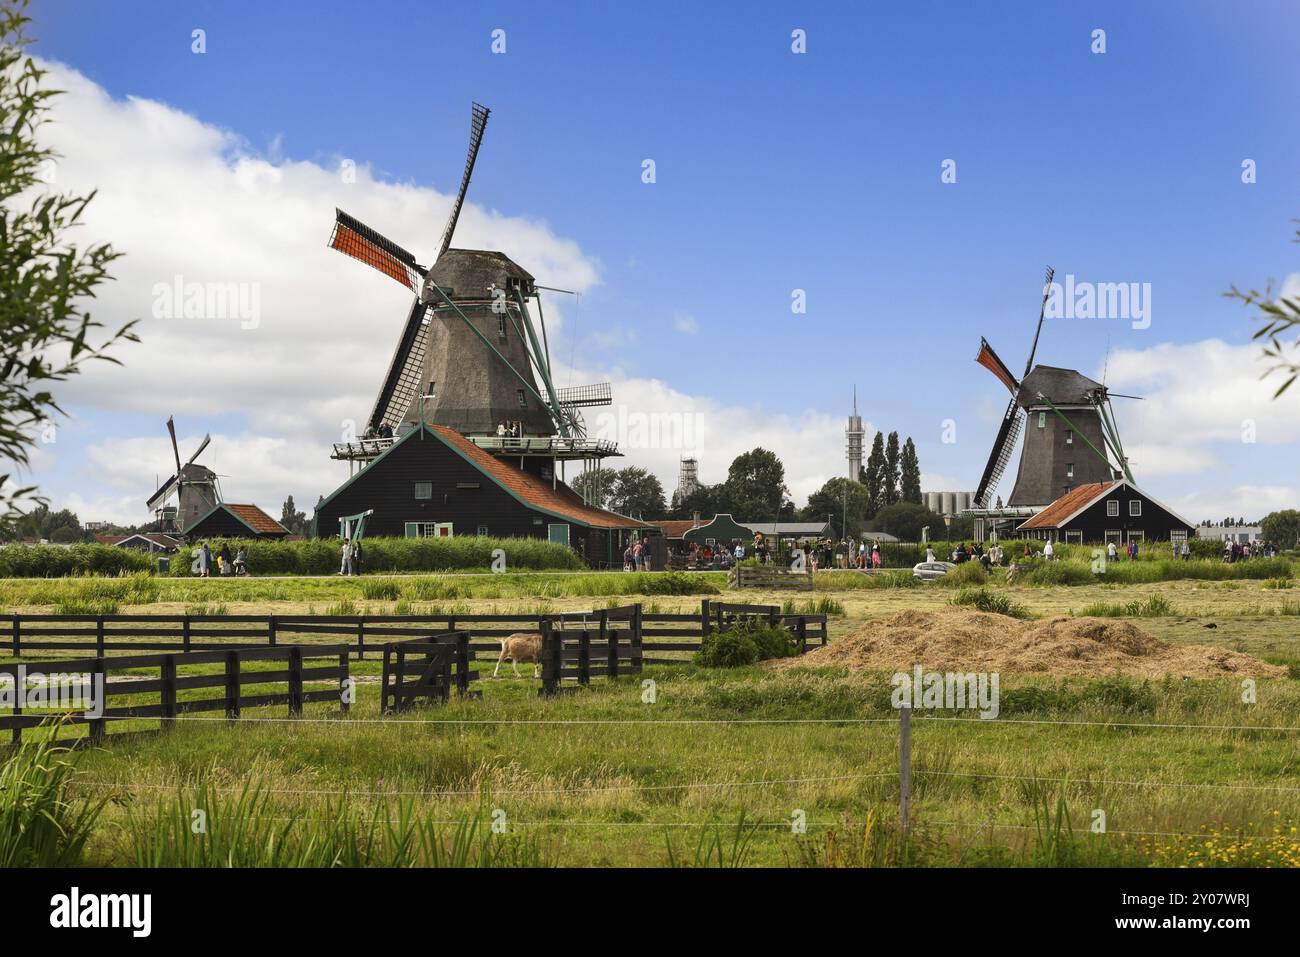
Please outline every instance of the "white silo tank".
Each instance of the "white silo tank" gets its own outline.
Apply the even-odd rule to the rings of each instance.
[[[950,516],[955,514],[955,505],[956,497],[954,492],[942,492],[942,508],[941,515]]]

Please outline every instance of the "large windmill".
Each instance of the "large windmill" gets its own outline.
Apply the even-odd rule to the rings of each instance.
[[[145,503],[158,522],[160,532],[182,532],[222,501],[216,473],[204,466],[197,464],[196,460],[210,442],[210,435],[205,435],[198,447],[185,463],[181,464],[173,419],[169,417],[166,424],[173,448],[176,471]],[[175,496],[176,505],[167,504]]]
[[[1043,507],[1078,485],[1112,480],[1120,472],[1132,482],[1132,476],[1120,440],[1107,387],[1072,369],[1034,364],[1054,271],[1048,267],[1037,327],[1022,377],[1018,381],[983,337],[976,361],[991,371],[1010,392],[1010,400],[975,494],[975,507],[987,509],[1021,432],[1025,432],[1016,482],[1006,503],[1010,507]]]
[[[508,444],[516,455],[521,444],[555,458],[586,458],[610,443],[588,443],[579,408],[611,404],[608,383],[565,389],[555,388],[539,289],[532,275],[501,252],[455,248],[451,245],[489,116],[489,109],[476,103],[472,107],[469,149],[460,185],[431,267],[422,266],[412,253],[338,209],[328,245],[376,269],[415,293],[387,372],[368,419],[369,429],[377,433],[386,426],[398,433],[418,422],[448,426],[496,452]],[[383,442],[336,445],[334,457],[355,460],[373,459]],[[504,425],[512,442],[493,443]],[[529,303],[536,303],[540,328],[533,323]]]

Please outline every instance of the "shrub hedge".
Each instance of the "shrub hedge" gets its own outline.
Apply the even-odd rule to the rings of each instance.
[[[543,540],[527,538],[496,538],[463,536],[447,538],[365,538],[361,572],[419,572],[491,570],[494,550],[502,549],[505,555],[505,570],[584,570],[586,566],[570,548]],[[233,555],[241,546],[247,550],[247,563],[250,574],[317,575],[338,573],[341,561],[341,543],[332,539],[286,541],[215,539],[207,542],[214,552],[227,543]],[[195,545],[183,549],[171,562],[170,575],[180,577],[189,577]]]
[[[86,575],[115,576],[146,572],[153,568],[153,560],[145,553],[103,544],[79,544],[71,546],[10,544],[0,547],[0,578],[47,578]]]

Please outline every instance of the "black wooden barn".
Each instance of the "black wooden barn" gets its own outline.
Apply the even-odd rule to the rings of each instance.
[[[197,542],[205,539],[222,538],[282,539],[291,534],[288,530],[255,505],[247,504],[219,503],[184,529],[184,536],[189,542]]]
[[[316,506],[315,533],[319,536],[339,535],[345,523],[365,514],[365,536],[434,537],[460,535],[541,538],[571,546],[593,567],[621,567],[624,546],[651,529],[646,523],[588,505],[554,474],[554,460],[540,457],[502,458],[491,454],[448,426],[417,424]]]
[[[1195,535],[1194,526],[1126,480],[1089,483],[1073,489],[1017,527],[1022,537],[1076,543],[1104,543],[1112,541],[1121,546],[1133,541],[1183,541]]]

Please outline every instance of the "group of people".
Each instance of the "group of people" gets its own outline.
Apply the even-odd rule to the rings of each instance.
[[[651,551],[648,540],[643,538],[639,538],[632,541],[626,546],[623,557],[625,571],[649,571],[653,570]]]
[[[392,439],[394,436],[394,429],[386,422],[381,422],[378,428],[371,426],[367,428],[363,436],[364,439]]]
[[[343,576],[351,576],[360,575],[364,550],[360,539],[354,540],[343,538],[341,548],[341,566],[338,575]]]
[[[507,421],[498,423],[496,433],[499,438],[519,438],[522,434],[522,422],[518,421]]]
[[[1005,554],[1003,548],[995,541],[986,547],[983,542],[973,542],[969,544],[960,541],[951,552],[948,560],[955,564],[962,564],[969,561],[979,562],[986,570],[1003,564]],[[935,562],[936,558],[932,547],[927,546],[926,562]],[[1026,542],[1025,557],[1030,557],[1034,551]],[[1045,552],[1045,557],[1051,558],[1050,552]]]
[[[247,559],[245,547],[241,546],[233,555],[228,543],[223,543],[219,551],[214,554],[207,542],[203,542],[195,553],[192,569],[200,578],[210,578],[214,565],[219,576],[241,576],[247,574]]]
[[[1275,544],[1267,541],[1261,542],[1239,542],[1227,539],[1224,544],[1223,561],[1227,563],[1231,563],[1256,557],[1272,558],[1278,556],[1279,550]]]

